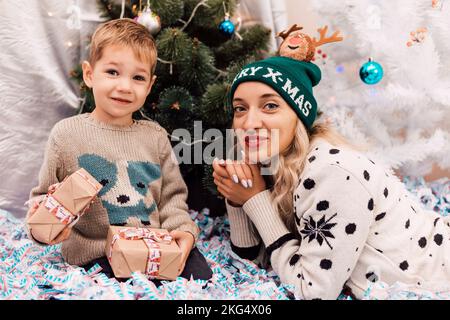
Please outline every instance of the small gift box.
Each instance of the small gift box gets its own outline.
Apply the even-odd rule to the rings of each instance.
[[[28,227],[33,236],[36,240],[47,244],[54,240],[62,230],[69,226],[73,226],[85,212],[95,197],[103,186],[84,169],[81,168],[63,180],[53,192],[47,194],[39,206],[35,213],[30,216],[27,221]]]
[[[139,271],[152,279],[176,280],[181,263],[181,250],[176,243],[165,229],[146,228],[126,227],[110,226],[107,239],[105,251],[114,274],[118,278],[129,278],[133,272]]]

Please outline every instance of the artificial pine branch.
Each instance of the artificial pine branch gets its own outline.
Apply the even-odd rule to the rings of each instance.
[[[255,25],[243,30],[241,34],[243,38],[241,41],[234,39],[229,40],[218,47],[213,49],[217,60],[220,62],[219,68],[226,66],[237,58],[241,59],[242,58],[259,52],[262,53],[268,49],[268,42],[271,30],[259,25]]]

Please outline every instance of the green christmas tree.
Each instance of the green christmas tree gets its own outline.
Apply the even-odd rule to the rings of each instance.
[[[256,25],[227,33],[219,28],[228,13],[233,23],[237,4],[235,0],[168,0],[134,1],[125,2],[123,17],[134,18],[146,13],[147,7],[159,17],[161,29],[153,33],[158,48],[158,62],[156,72],[157,80],[143,107],[132,116],[136,119],[145,118],[155,120],[166,129],[169,134],[180,128],[187,129],[194,138],[194,122],[201,121],[202,131],[212,128],[219,129],[225,138],[225,129],[230,128],[232,116],[231,109],[227,104],[226,96],[233,78],[241,67],[250,61],[262,58],[267,51],[270,34],[270,30],[260,25]],[[212,166],[204,164],[181,164],[180,169],[189,189],[188,203],[190,208],[199,209],[206,207],[211,209],[212,214],[223,212],[223,201],[218,194],[212,180]],[[73,76],[79,83],[84,102],[79,112],[91,112],[94,107],[92,93],[84,84],[80,65],[73,72]],[[103,17],[107,20],[120,18],[122,11],[121,5],[114,1],[98,0],[98,5]],[[201,147],[203,151],[210,141],[203,141]],[[179,142],[171,136],[174,145]],[[194,149],[191,153],[193,161]]]

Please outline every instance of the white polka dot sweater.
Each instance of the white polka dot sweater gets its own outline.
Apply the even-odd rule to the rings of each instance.
[[[190,232],[197,238],[199,230],[188,214],[187,197],[187,188],[183,180],[176,162],[172,156],[172,149],[166,131],[155,122],[140,120],[127,127],[120,127],[100,122],[94,119],[87,113],[62,120],[55,125],[50,134],[45,152],[45,158],[39,174],[39,184],[30,192],[31,204],[47,192],[49,185],[63,181],[65,177],[82,167],[98,180],[103,186],[94,202],[73,228],[69,239],[62,243],[62,253],[65,259],[69,264],[82,265],[104,255],[107,234],[109,225],[149,226],[171,230],[178,230]]]
[[[333,146],[322,139],[317,139],[312,145],[297,187],[294,193],[294,205],[295,221],[299,235],[295,236],[285,226],[272,202],[269,189],[249,199],[241,208],[226,206],[230,223],[232,248],[243,257],[254,258],[249,252],[257,248],[261,238],[270,257],[271,265],[283,282],[295,285],[297,296],[306,299],[336,299],[345,287],[349,288],[356,298],[361,298],[372,282],[381,281],[391,285],[397,282],[429,289],[434,291],[450,287],[450,218],[425,209],[410,195],[403,184],[394,176],[362,154],[350,149]]]

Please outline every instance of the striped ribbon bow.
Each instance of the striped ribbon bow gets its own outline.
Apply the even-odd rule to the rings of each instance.
[[[148,255],[145,274],[152,278],[156,278],[159,274],[159,270],[161,259],[161,251],[159,243],[170,244],[173,239],[171,235],[146,228],[122,228],[124,229],[119,229],[118,233],[115,234],[111,242],[111,246],[108,259],[111,262],[113,247],[116,241],[120,239],[131,240],[143,240],[146,245],[148,249]]]

